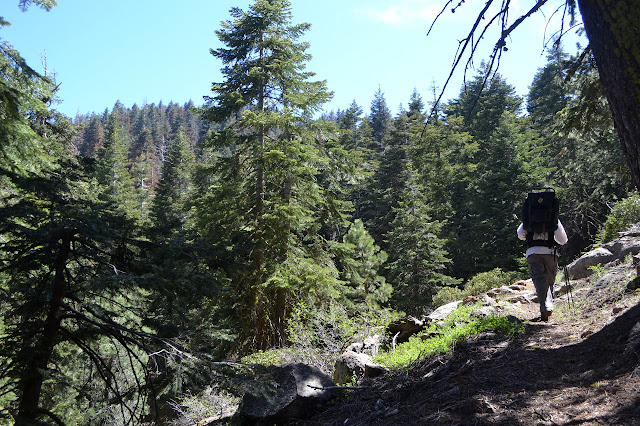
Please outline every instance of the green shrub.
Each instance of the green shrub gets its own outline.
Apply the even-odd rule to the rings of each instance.
[[[464,294],[463,290],[457,287],[442,287],[433,297],[433,306],[438,307],[457,300],[464,298],[463,294]]]
[[[458,300],[464,299],[465,297],[477,295],[484,293],[492,289],[512,284],[512,283],[518,279],[520,274],[517,272],[512,272],[504,271],[500,268],[496,268],[491,271],[480,273],[471,278],[465,285],[463,289],[456,287],[445,287],[439,290],[433,298],[433,305],[436,307]]]
[[[330,371],[333,367],[336,357],[350,344],[364,339],[375,334],[381,335],[385,327],[401,315],[396,312],[373,305],[363,305],[357,313],[350,312],[343,306],[334,303],[328,306],[310,308],[307,304],[301,303],[292,310],[287,329],[289,342],[287,347],[255,353],[242,358],[242,362],[265,365],[276,365],[295,362],[300,362],[317,367],[324,371]]]
[[[491,270],[491,271],[480,273],[471,278],[465,285],[464,290],[465,296],[476,295],[486,292],[494,288],[511,285],[515,281],[518,279],[519,274],[516,272],[508,272],[498,268]]]
[[[473,318],[471,314],[478,308],[473,306],[459,308],[447,317],[442,325],[432,324],[424,335],[435,333],[436,337],[423,340],[419,335],[412,336],[409,341],[401,344],[394,350],[387,352],[382,352],[373,360],[391,368],[405,368],[417,361],[441,353],[446,353],[456,342],[465,341],[471,336],[486,331],[500,332],[511,339],[525,331],[522,323],[513,323],[505,317],[492,316],[484,318]]]
[[[606,220],[596,239],[596,244],[603,244],[611,241],[618,237],[618,233],[625,230],[627,227],[640,221],[640,195],[634,194],[615,204],[611,211],[607,216]]]
[[[190,393],[186,393],[175,400],[169,402],[169,406],[177,413],[178,417],[176,421],[170,423],[176,425],[195,424],[205,418],[217,416],[229,416],[235,412],[240,402],[240,398],[222,389],[218,389],[213,387],[207,387],[201,394],[195,395]]]

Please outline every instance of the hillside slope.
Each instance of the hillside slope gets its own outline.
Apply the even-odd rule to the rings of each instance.
[[[370,388],[352,391],[336,404],[326,408],[312,419],[294,423],[302,425],[552,425],[560,424],[640,425],[640,292],[627,290],[627,283],[637,274],[631,261],[598,271],[598,276],[572,281],[573,291],[558,299],[554,315],[548,324],[532,321],[539,316],[537,304],[523,306],[519,317],[526,321],[526,333],[512,342],[491,334],[483,335],[456,346],[451,354],[418,362],[404,374],[372,384]]]

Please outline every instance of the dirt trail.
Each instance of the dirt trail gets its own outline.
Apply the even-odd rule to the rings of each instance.
[[[427,360],[415,366],[405,374],[387,382],[374,383],[371,388],[355,392],[307,421],[295,423],[302,425],[603,425],[640,425],[640,293],[588,292],[589,281],[576,284],[583,289],[573,291],[573,304],[568,304],[566,295],[557,301],[557,310],[548,323],[531,321],[539,316],[537,304],[524,305],[517,316],[526,321],[526,333],[511,342],[491,334],[483,335],[456,347],[452,354]]]

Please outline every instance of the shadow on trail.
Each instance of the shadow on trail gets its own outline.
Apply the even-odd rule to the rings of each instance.
[[[527,324],[526,336],[505,344],[501,342],[470,343],[457,347],[453,353],[436,360],[432,359],[414,367],[404,382],[400,379],[386,385],[359,392],[343,403],[330,408],[313,419],[296,423],[308,425],[475,425],[576,424],[625,425],[640,424],[640,347],[640,303],[628,310],[602,329],[580,342],[556,347],[544,348],[544,330],[554,324]],[[541,345],[534,344],[539,337]]]

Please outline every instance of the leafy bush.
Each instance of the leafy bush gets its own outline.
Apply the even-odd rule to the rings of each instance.
[[[320,308],[311,308],[302,302],[293,311],[288,321],[287,329],[290,345],[287,347],[255,353],[242,358],[242,362],[266,365],[276,365],[294,362],[301,362],[318,367],[324,371],[331,371],[335,362],[336,357],[350,344],[364,339],[375,334],[380,334],[388,324],[399,317],[400,313],[374,306],[364,306],[356,313],[351,313],[343,306],[334,304]]]
[[[446,318],[443,325],[432,324],[425,334],[436,334],[436,337],[422,340],[421,336],[416,335],[411,337],[408,342],[402,343],[393,351],[380,353],[374,360],[391,368],[404,368],[415,362],[433,355],[447,352],[457,342],[464,341],[470,336],[486,331],[500,332],[510,339],[524,332],[524,325],[520,323],[513,323],[505,317],[492,316],[484,318],[473,318],[472,314],[478,307],[460,307]]]
[[[463,290],[457,287],[442,287],[433,297],[433,306],[438,307],[457,300],[460,300],[465,297]]]
[[[476,295],[486,292],[494,288],[510,285],[518,279],[518,272],[512,272],[504,271],[499,268],[496,268],[491,271],[480,273],[471,278],[465,285],[464,291],[465,296]]]
[[[640,195],[634,194],[615,204],[611,211],[608,215],[604,224],[596,239],[596,244],[601,244],[609,242],[618,237],[618,233],[624,230],[631,225],[640,221]]]
[[[465,285],[463,289],[455,287],[444,287],[434,296],[433,301],[434,306],[441,306],[450,302],[463,299],[469,296],[477,295],[502,286],[509,285],[519,278],[519,273],[504,271],[500,268],[496,268],[491,271],[480,273],[471,278]]]
[[[208,387],[205,391],[198,395],[194,395],[189,393],[183,395],[176,400],[169,403],[170,407],[178,414],[179,418],[170,424],[178,426],[195,424],[205,418],[217,416],[223,417],[233,414],[236,410],[240,402],[240,398],[222,389],[218,389],[213,387]]]

